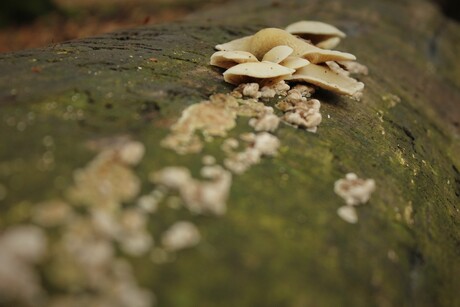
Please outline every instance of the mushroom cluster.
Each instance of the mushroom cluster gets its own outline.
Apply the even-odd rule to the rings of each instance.
[[[365,84],[350,77],[350,73],[365,72],[365,67],[355,62],[356,57],[349,53],[332,50],[346,35],[334,26],[322,22],[312,21],[301,21],[289,25],[286,29],[270,28],[263,29],[254,34],[215,46],[218,51],[211,56],[210,64],[226,69],[223,75],[226,82],[236,85],[247,83],[257,83],[262,86],[269,86],[283,80],[309,84],[344,95],[359,99]]]

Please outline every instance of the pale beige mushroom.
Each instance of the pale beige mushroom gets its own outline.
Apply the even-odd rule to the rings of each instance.
[[[298,36],[309,41],[318,47],[326,49],[331,49],[335,47],[339,44],[341,38],[346,37],[346,34],[335,27],[331,25],[322,22],[314,21],[300,21],[290,25],[286,27],[286,31],[290,33]]]
[[[296,70],[309,64],[311,63],[307,60],[303,58],[290,56],[291,57],[288,57],[279,64],[281,65]]]
[[[243,83],[256,82],[264,85],[267,84],[272,84],[285,79],[293,73],[295,72],[295,70],[280,65],[275,63],[269,62],[253,62],[249,63],[245,63],[239,64],[228,69],[224,74],[224,80],[229,83],[237,85]]]
[[[216,66],[224,68],[229,68],[236,65],[241,63],[252,62],[258,62],[257,58],[249,52],[243,51],[216,51],[211,57],[210,64]]]
[[[310,44],[303,40],[298,38],[284,30],[275,28],[266,28],[258,32],[250,39],[249,52],[255,55],[258,59],[262,59],[264,55],[276,46],[285,45],[290,47],[294,50],[291,55],[305,58],[312,63],[320,63],[328,61],[338,61],[355,60],[356,58],[354,55],[347,53],[336,51],[322,49]]]
[[[287,80],[298,80],[307,82],[315,85],[321,88],[329,90],[337,93],[356,97],[364,88],[364,84],[350,77],[335,72],[326,66],[317,65],[313,64],[310,64],[297,70],[295,74],[287,78]]]
[[[221,51],[237,51],[235,50],[242,51],[249,51],[250,49],[250,42],[252,38],[252,34],[251,36],[247,36],[237,39],[231,41],[223,44],[219,44],[215,46],[215,49]]]
[[[267,61],[279,64],[281,62],[291,55],[293,51],[291,47],[283,45],[281,45],[273,48],[269,51],[263,56],[262,61]]]

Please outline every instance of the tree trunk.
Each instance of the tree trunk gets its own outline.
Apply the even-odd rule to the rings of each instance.
[[[179,155],[159,145],[183,109],[216,93],[231,91],[232,87],[222,80],[222,71],[208,65],[213,46],[254,32],[263,27],[283,27],[294,21],[306,19],[328,22],[342,29],[348,36],[337,49],[356,54],[359,62],[368,66],[370,75],[359,78],[366,86],[361,102],[320,92],[322,122],[316,135],[283,124],[276,133],[281,142],[281,151],[274,159],[265,159],[242,176],[234,176],[226,214],[220,217],[192,215],[184,209],[173,210],[162,204],[158,212],[149,217],[149,230],[159,246],[161,233],[176,220],[191,220],[201,232],[202,242],[194,248],[178,252],[174,261],[158,264],[151,262],[148,256],[129,258],[141,286],[153,290],[160,306],[458,306],[460,282],[460,107],[460,64],[460,26],[445,17],[429,2],[417,0],[393,1],[359,0],[303,1],[233,1],[223,6],[198,13],[182,22],[127,30],[92,38],[62,43],[45,48],[0,55],[0,139],[0,174],[1,230],[30,221],[35,204],[51,199],[67,199],[68,190],[74,183],[74,171],[85,166],[96,154],[87,146],[96,140],[124,135],[141,142],[146,146],[146,155],[134,171],[140,179],[143,194],[153,190],[148,174],[165,166],[183,165],[195,171],[200,168],[202,155],[211,154],[221,161],[220,138],[206,144],[203,154]],[[345,223],[335,212],[344,202],[333,192],[334,182],[348,172],[375,179],[377,188],[368,204],[358,208],[359,222],[355,225]],[[49,262],[39,268],[49,295],[62,290],[52,284],[52,273],[47,273]],[[229,136],[252,130],[242,120]],[[49,229],[50,243],[58,234]],[[136,204],[134,199],[125,203],[128,207]]]

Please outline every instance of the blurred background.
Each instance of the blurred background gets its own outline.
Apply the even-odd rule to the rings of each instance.
[[[213,0],[209,1],[197,0],[0,0],[0,52],[7,52],[43,46],[71,39],[86,37],[109,32],[119,29],[172,21],[179,19],[195,11],[209,6],[218,5],[227,0]],[[460,0],[431,0],[438,3],[440,7],[447,16],[458,21],[460,17]]]
[[[71,39],[86,37],[109,32],[122,28],[126,28],[177,20],[197,10],[224,2],[224,0],[213,0],[209,1],[197,0],[0,0],[0,52],[6,52],[43,46]]]

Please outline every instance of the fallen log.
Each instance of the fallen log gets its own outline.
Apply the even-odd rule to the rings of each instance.
[[[0,237],[18,225],[33,224],[45,230],[48,249],[44,261],[35,269],[41,290],[7,296],[9,283],[0,270],[0,303],[32,305],[28,298],[41,299],[34,304],[101,304],[120,297],[97,288],[115,273],[90,276],[78,267],[92,268],[84,259],[96,259],[98,248],[108,252],[105,270],[113,270],[121,261],[133,271],[132,277],[140,287],[153,292],[159,306],[452,306],[459,305],[460,244],[460,144],[459,139],[460,107],[459,25],[445,17],[429,2],[412,0],[390,1],[335,1],[234,2],[198,13],[181,22],[127,30],[97,37],[67,42],[43,48],[0,55],[1,148],[0,153]],[[184,109],[217,93],[229,93],[234,87],[223,82],[222,71],[208,64],[214,45],[253,33],[264,27],[282,27],[301,19],[325,21],[338,27],[349,35],[338,48],[356,55],[369,69],[369,75],[358,78],[366,85],[362,101],[356,101],[323,92],[317,94],[322,103],[323,121],[315,135],[283,124],[275,134],[282,143],[278,156],[264,160],[242,175],[234,175],[226,213],[221,216],[193,214],[186,209],[177,194],[167,197],[155,213],[143,215],[145,229],[155,241],[147,253],[135,257],[122,248],[132,240],[106,239],[99,245],[74,246],[94,217],[94,206],[109,199],[125,210],[136,207],[142,195],[148,195],[155,187],[149,179],[150,174],[166,166],[186,166],[197,178],[203,154],[213,155],[219,163],[225,158],[220,148],[222,137],[206,143],[201,154],[181,155],[159,145]],[[375,180],[377,187],[368,204],[358,209],[359,222],[353,226],[339,218],[335,212],[344,202],[334,192],[334,182],[350,171]],[[201,242],[193,248],[175,252],[165,251],[161,237],[172,224],[181,220],[192,221],[201,234]],[[138,166],[128,166],[117,146],[131,139],[145,146],[145,155]],[[60,202],[73,213],[54,226],[44,223],[43,212],[51,212],[50,202]],[[91,189],[101,181],[116,178],[120,195],[97,198]],[[243,117],[228,135],[234,137],[253,130]],[[139,289],[129,294],[149,305],[154,299]],[[114,156],[103,160],[95,153],[108,147]],[[118,300],[120,306],[133,306],[133,300]],[[89,251],[88,257],[71,258],[83,250]],[[70,252],[60,247],[66,242],[71,245]],[[64,233],[78,236],[63,240]]]

